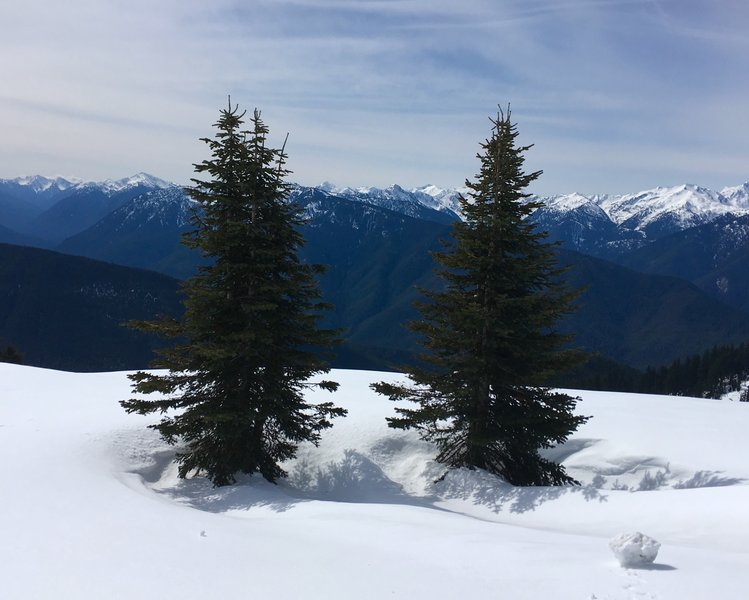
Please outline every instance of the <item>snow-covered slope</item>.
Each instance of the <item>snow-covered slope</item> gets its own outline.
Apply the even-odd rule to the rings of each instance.
[[[554,215],[558,218],[569,214],[574,213],[579,221],[588,228],[599,227],[604,223],[611,220],[605,211],[592,199],[580,194],[574,193],[573,194],[561,195],[541,198],[537,197],[533,197],[532,199],[544,205],[536,211],[542,213],[549,218]]]
[[[749,214],[749,182],[742,185],[725,188],[719,192],[695,185],[687,184],[670,187],[660,187],[631,194],[586,196],[576,193],[534,198],[544,203],[546,211],[564,220],[569,212],[576,212],[576,220],[582,212],[589,214],[595,223],[600,223],[602,214],[622,229],[650,237],[681,230],[705,223],[725,214]],[[449,221],[459,217],[461,212],[458,198],[467,196],[467,188],[444,188],[428,185],[408,190],[394,184],[387,188],[365,187],[342,187],[326,182],[314,188],[323,192],[348,199],[373,204],[418,218]],[[73,191],[77,189],[96,189],[110,196],[131,189],[166,189],[176,185],[146,173],[139,173],[122,179],[96,182],[67,178],[46,178],[38,175],[0,181],[0,185],[14,185],[38,193]],[[297,185],[297,189],[308,189]]]
[[[176,187],[176,184],[166,181],[152,175],[142,172],[131,176],[116,180],[109,179],[99,182],[86,182],[78,185],[81,187],[93,187],[101,190],[109,195],[118,193],[129,189],[141,187],[148,189],[164,189],[172,187]]]
[[[457,208],[457,192],[453,190],[440,190],[431,185],[427,187],[431,194],[421,190],[406,190],[396,184],[384,189],[372,187],[365,187],[353,188],[347,187],[341,188],[327,182],[316,188],[321,191],[339,197],[374,205],[417,218],[447,223],[451,222],[459,218]]]
[[[531,214],[531,218],[541,230],[547,232],[550,239],[563,241],[568,246],[578,251],[595,255],[606,254],[614,249],[635,247],[641,243],[644,236],[638,232],[624,230],[614,223],[594,199],[578,194],[570,194],[545,198],[534,197],[531,199],[543,204]]]
[[[19,186],[26,187],[36,193],[46,192],[51,190],[64,191],[84,182],[76,178],[68,178],[58,177],[50,178],[38,175],[28,176],[11,179],[0,179],[0,184],[15,184]]]
[[[727,187],[721,190],[721,194],[731,203],[744,208],[749,208],[749,182],[746,182],[738,186]]]
[[[182,228],[189,223],[192,210],[196,203],[188,197],[182,189],[173,185],[161,187],[138,196],[120,208],[110,213],[109,218],[118,219],[123,223],[135,223],[139,226],[146,222],[156,220],[164,227]]]
[[[749,467],[741,451],[749,423],[749,404],[695,399],[585,392],[579,410],[593,417],[566,445],[552,452],[584,484],[578,488],[514,488],[479,472],[458,471],[435,483],[444,470],[432,460],[435,451],[413,433],[388,430],[384,418],[392,413],[392,404],[368,390],[369,383],[398,375],[335,370],[332,374],[342,385],[334,400],[351,411],[325,434],[320,447],[302,446],[298,458],[285,465],[290,477],[275,486],[255,477],[242,479],[237,486],[214,489],[202,479],[178,480],[171,460],[175,452],[145,427],[149,419],[125,414],[116,402],[130,395],[125,373],[72,374],[0,364],[0,451],[3,457],[3,492],[0,496],[0,578],[3,598],[150,599],[232,598],[313,599],[418,599],[491,598],[575,600],[652,598],[744,600],[749,582],[749,511]],[[641,570],[620,568],[607,546],[614,534],[640,530],[663,544],[654,566]]]
[[[127,189],[139,186],[162,189],[177,185],[149,174],[141,172],[134,175],[116,180],[88,181],[71,177],[47,177],[39,175],[28,176],[11,179],[0,179],[0,184],[12,183],[29,189],[36,193],[47,192],[51,190],[64,191],[76,188],[96,188],[110,194],[116,193]]]
[[[451,212],[457,215],[461,214],[460,197],[468,197],[468,188],[462,188],[448,189],[438,187],[433,185],[427,185],[421,187],[412,189],[411,193],[415,195],[421,202],[428,206],[444,212]]]
[[[600,205],[613,221],[629,229],[658,234],[678,231],[706,223],[728,213],[743,214],[749,212],[749,204],[740,200],[737,196],[731,199],[718,192],[694,185],[685,184],[678,186],[665,188],[661,187],[633,194],[618,196],[607,196],[601,201]]]

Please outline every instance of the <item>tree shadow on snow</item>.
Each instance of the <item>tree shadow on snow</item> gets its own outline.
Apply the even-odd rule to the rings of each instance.
[[[156,494],[166,497],[177,503],[208,512],[221,513],[232,511],[244,511],[254,507],[266,507],[277,512],[284,512],[305,499],[288,496],[281,487],[268,482],[260,476],[238,475],[236,485],[216,487],[205,477],[197,476],[182,479],[178,477],[175,456],[178,450],[171,448],[167,450],[160,450],[152,453],[148,464],[141,466],[130,471],[140,477],[145,488]]]
[[[676,489],[689,489],[709,487],[719,487],[743,484],[747,480],[740,478],[723,476],[721,471],[716,471],[702,470],[695,472],[690,479],[678,482],[672,486]]]
[[[280,486],[267,481],[259,475],[240,475],[234,485],[215,487],[206,477],[198,477],[177,480],[172,486],[159,489],[154,488],[155,492],[170,497],[178,503],[200,510],[213,513],[244,512],[257,508],[266,508],[276,512],[286,512],[307,499],[291,496]]]
[[[544,503],[555,500],[567,494],[579,494],[587,501],[607,502],[607,496],[591,485],[581,486],[568,485],[562,486],[516,487],[489,473],[464,469],[447,472],[443,480],[433,484],[433,490],[446,499],[459,499],[486,507],[496,513],[507,511],[514,513],[523,513],[534,510]]]
[[[444,467],[432,461],[427,462],[420,477],[433,483],[427,484],[424,495],[411,494],[398,483],[389,478],[380,466],[367,456],[353,449],[345,449],[342,458],[321,465],[311,463],[301,458],[291,464],[287,477],[276,484],[269,483],[259,475],[238,475],[236,484],[217,488],[206,477],[178,478],[174,449],[152,453],[150,464],[131,471],[140,476],[147,488],[178,503],[208,512],[222,513],[264,508],[277,512],[286,512],[301,503],[313,501],[406,505],[447,511],[436,504],[441,500],[457,499],[486,507],[496,513],[503,511],[522,513],[534,510],[546,502],[555,500],[566,494],[580,494],[587,501],[604,502],[608,498],[593,486],[516,487],[491,474],[479,470],[453,469],[435,482]],[[376,448],[375,454],[395,454],[400,449],[391,442],[387,448]],[[573,448],[563,449],[570,455],[590,444],[582,441]]]
[[[579,494],[587,501],[605,502],[608,498],[595,485],[533,486],[517,487],[506,482],[499,477],[480,470],[456,469],[448,472],[442,480],[434,483],[432,487],[434,492],[445,499],[459,499],[486,507],[496,513],[507,511],[514,513],[523,513],[534,510],[544,503],[555,500],[567,494]],[[597,443],[600,440],[579,438],[567,441],[563,444],[542,451],[542,457],[560,464],[573,455]]]
[[[379,466],[368,457],[353,449],[346,449],[342,460],[332,461],[322,466],[312,466],[304,461],[298,461],[282,484],[303,498],[338,502],[411,505],[425,507],[431,506],[435,498],[417,496],[407,493],[402,486],[389,478]]]
[[[287,477],[274,484],[267,481],[259,475],[238,475],[235,485],[216,487],[206,478],[199,476],[182,479],[177,477],[177,466],[174,460],[175,450],[163,451],[152,454],[152,464],[131,471],[141,476],[145,486],[155,493],[169,498],[177,503],[207,512],[220,513],[243,511],[259,508],[266,508],[276,512],[286,512],[298,504],[316,500],[334,502],[384,504],[397,504],[436,508],[432,505],[435,499],[409,495],[403,487],[386,476],[382,469],[366,456],[349,448],[341,460],[330,462],[322,466],[313,466],[302,460],[297,461],[290,470]]]

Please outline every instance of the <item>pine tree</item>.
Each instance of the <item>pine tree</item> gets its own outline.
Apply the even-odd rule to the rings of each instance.
[[[0,362],[10,363],[19,365],[24,363],[24,358],[22,354],[14,347],[10,345],[7,345],[4,350],[0,350]]]
[[[183,241],[211,261],[183,285],[185,312],[181,319],[139,323],[135,326],[176,340],[176,345],[162,351],[152,366],[168,370],[167,374],[139,372],[131,376],[135,394],[162,394],[158,399],[133,398],[120,403],[128,412],[169,414],[152,426],[169,443],[183,446],[177,457],[180,477],[201,472],[217,486],[235,483],[235,474],[260,472],[270,482],[285,474],[278,462],[294,457],[300,441],[319,442],[320,431],[331,426],[330,419],[346,413],[329,402],[308,404],[303,392],[312,385],[334,392],[338,384],[331,381],[309,382],[310,378],[330,370],[320,352],[334,344],[338,332],[317,328],[321,312],[330,306],[322,302],[315,278],[324,270],[320,266],[301,263],[296,253],[303,242],[298,226],[302,223],[298,208],[288,202],[284,149],[271,149],[266,144],[268,129],[255,109],[249,131],[243,131],[244,114],[230,104],[220,112],[215,139],[204,138],[212,157],[194,166],[197,174],[206,179],[192,179],[193,187],[186,190],[199,207],[193,217],[194,230]]]
[[[576,293],[568,291],[560,281],[561,270],[556,267],[554,245],[544,241],[545,234],[536,230],[526,217],[539,206],[524,190],[541,172],[523,173],[524,154],[531,146],[516,147],[517,130],[508,112],[499,111],[490,136],[482,145],[481,166],[475,182],[466,181],[470,199],[460,199],[465,221],[456,223],[444,252],[435,254],[444,290],[425,292],[426,300],[418,305],[422,318],[410,326],[422,335],[425,366],[406,369],[411,384],[375,383],[372,388],[396,401],[407,400],[417,403],[417,408],[396,408],[397,417],[387,419],[392,428],[417,428],[424,439],[434,442],[439,450],[437,460],[451,467],[480,468],[501,476],[514,485],[544,485],[574,483],[561,466],[540,456],[538,450],[563,442],[587,417],[572,415],[577,399],[540,385],[549,376],[577,362],[578,356],[561,348],[569,339],[553,330],[558,318],[571,310]]]

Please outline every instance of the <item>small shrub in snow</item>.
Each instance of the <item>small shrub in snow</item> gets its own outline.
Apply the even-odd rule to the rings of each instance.
[[[614,554],[622,567],[634,567],[647,565],[653,563],[658,553],[660,547],[660,543],[646,535],[638,532],[634,533],[623,533],[616,536],[610,540],[609,545]]]

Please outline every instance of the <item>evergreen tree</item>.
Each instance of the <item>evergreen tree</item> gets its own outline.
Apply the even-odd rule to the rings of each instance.
[[[445,289],[425,293],[427,300],[418,305],[423,319],[410,325],[423,336],[425,366],[406,369],[413,385],[378,383],[372,387],[392,400],[408,400],[418,404],[417,408],[397,408],[398,417],[388,419],[390,427],[419,429],[423,438],[438,445],[437,460],[451,467],[480,468],[501,476],[514,485],[542,485],[575,483],[559,465],[540,456],[537,450],[561,443],[588,418],[572,414],[577,399],[542,386],[546,378],[580,359],[561,348],[568,339],[552,329],[560,316],[570,311],[576,293],[565,290],[560,280],[553,245],[525,218],[539,206],[524,190],[541,172],[523,174],[524,153],[530,146],[516,147],[517,131],[508,111],[497,114],[490,137],[482,144],[481,167],[475,182],[466,181],[470,199],[460,199],[465,220],[455,224],[445,252],[435,254]]]
[[[131,376],[134,393],[143,394],[160,393],[159,399],[135,398],[121,402],[128,413],[170,413],[152,426],[167,442],[183,444],[177,456],[180,477],[202,472],[217,486],[235,483],[235,474],[260,472],[270,482],[285,474],[277,462],[292,458],[300,441],[319,442],[320,431],[331,426],[329,419],[346,413],[329,402],[310,404],[304,400],[304,391],[313,385],[334,392],[338,384],[331,381],[307,382],[312,377],[330,370],[320,352],[336,341],[337,332],[317,328],[320,312],[330,307],[321,301],[315,277],[323,271],[321,266],[301,263],[296,253],[304,241],[297,227],[301,224],[299,210],[285,200],[289,190],[284,150],[271,149],[266,144],[268,129],[255,109],[249,131],[242,131],[245,113],[230,105],[220,112],[215,139],[204,138],[212,157],[195,166],[195,171],[206,179],[192,179],[194,186],[186,191],[199,207],[193,218],[194,231],[186,235],[184,243],[210,259],[211,263],[183,284],[185,312],[181,320],[136,323],[136,327],[178,340],[174,346],[160,352],[153,366],[170,370],[165,374],[139,372]]]
[[[4,350],[0,350],[0,362],[10,363],[19,365],[24,363],[24,358],[22,354],[14,347],[10,345],[7,345]]]

